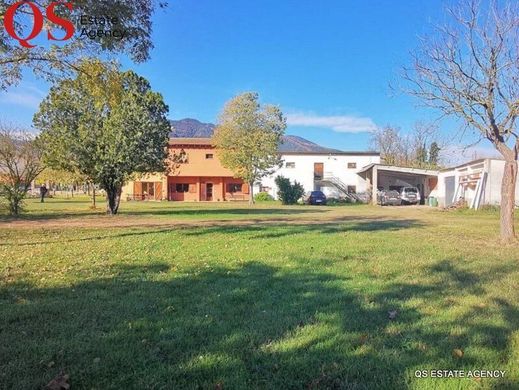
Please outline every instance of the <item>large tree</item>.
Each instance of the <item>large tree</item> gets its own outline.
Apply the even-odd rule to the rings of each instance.
[[[236,176],[244,180],[249,186],[249,203],[254,204],[253,184],[263,177],[273,172],[275,168],[280,166],[281,160],[277,150],[286,127],[286,120],[279,108],[272,105],[260,105],[258,93],[248,92],[239,95],[227,102],[220,117],[218,125],[215,130],[213,142],[218,151],[218,155],[223,165],[233,171]]]
[[[404,71],[404,77],[410,84],[409,92],[420,99],[428,105],[438,109],[445,115],[461,119],[467,127],[475,130],[483,138],[490,142],[506,161],[501,189],[501,221],[500,225],[501,237],[504,242],[515,241],[514,221],[515,191],[519,150],[519,135],[516,122],[519,111],[519,4],[516,0],[506,1],[480,2],[476,0],[464,0],[458,8],[448,10],[450,17],[450,23],[435,28],[434,33],[423,39],[421,45],[414,54],[413,65]]]
[[[160,93],[152,92],[149,82],[131,71],[120,71],[115,65],[90,60],[79,64],[81,70],[76,78],[63,80],[52,87],[50,93],[41,104],[38,112],[34,118],[34,126],[41,130],[41,138],[45,146],[45,160],[51,167],[81,174],[90,181],[99,184],[107,193],[107,214],[116,214],[119,207],[122,185],[135,173],[164,171],[164,165],[170,128],[167,118],[168,109]]]
[[[42,151],[40,141],[29,133],[7,124],[0,124],[0,198],[5,200],[10,214],[16,216],[21,212],[24,199],[25,199],[33,181],[41,172],[44,168],[42,161]]]
[[[121,0],[115,1],[81,0],[70,1],[71,10],[61,2],[55,8],[55,13],[75,23],[76,33],[69,39],[54,45],[54,41],[40,45],[47,37],[47,28],[54,38],[61,39],[66,36],[53,21],[48,19],[45,10],[55,0],[41,0],[33,2],[43,15],[45,28],[41,33],[42,39],[38,40],[38,45],[31,48],[23,47],[19,41],[10,36],[5,28],[0,28],[0,89],[16,83],[22,78],[23,70],[28,69],[39,75],[51,78],[79,70],[76,64],[81,57],[91,56],[127,54],[136,62],[146,61],[153,46],[151,38],[152,28],[151,19],[155,8],[166,6],[167,2],[155,0]],[[92,26],[80,25],[82,15],[94,17],[117,17],[117,24],[108,28],[125,30],[125,36],[101,35],[92,39],[81,34],[83,28],[96,29],[104,26],[90,25]],[[18,37],[30,37],[34,24],[33,9],[25,3],[16,11],[14,27]],[[4,16],[8,8],[16,1],[0,0],[0,15]]]

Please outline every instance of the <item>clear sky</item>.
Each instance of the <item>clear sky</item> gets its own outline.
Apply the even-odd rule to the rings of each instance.
[[[435,0],[420,1],[416,0],[257,0],[253,1],[171,0],[169,9],[157,11],[154,20],[154,48],[150,62],[138,66],[123,58],[124,67],[133,69],[150,80],[153,88],[162,93],[170,109],[171,120],[191,117],[206,122],[215,122],[225,102],[240,92],[257,90],[262,101],[279,105],[289,119],[287,133],[301,136],[325,146],[349,150],[363,150],[368,148],[369,130],[376,126],[391,124],[407,132],[417,120],[433,120],[438,113],[417,107],[417,101],[407,96],[393,93],[389,87],[391,81],[398,83],[399,67],[409,63],[409,52],[417,45],[418,37],[428,31],[430,24],[443,20],[445,1]],[[38,103],[49,88],[28,74],[20,86],[0,95],[0,111],[2,118],[29,125]],[[457,131],[454,122],[442,122],[442,132],[449,135]]]

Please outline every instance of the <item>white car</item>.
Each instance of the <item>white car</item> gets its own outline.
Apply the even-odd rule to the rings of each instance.
[[[420,193],[418,189],[415,187],[403,187],[400,193],[400,196],[403,204],[419,204],[421,199]]]

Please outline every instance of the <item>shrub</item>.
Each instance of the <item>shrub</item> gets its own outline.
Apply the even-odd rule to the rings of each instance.
[[[302,197],[304,193],[304,189],[302,185],[296,181],[292,185],[289,179],[282,176],[276,176],[275,182],[278,188],[278,197],[281,201],[283,205],[296,204],[298,200]]]
[[[254,200],[259,202],[268,201],[274,201],[274,199],[271,195],[266,192],[259,192],[254,196]]]

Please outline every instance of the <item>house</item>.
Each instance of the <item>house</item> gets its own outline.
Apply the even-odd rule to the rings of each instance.
[[[214,201],[249,200],[249,188],[242,180],[234,177],[233,172],[222,166],[218,158],[217,150],[212,146],[210,138],[171,138],[168,146],[169,152],[182,156],[182,161],[172,171],[169,175],[161,174],[148,174],[127,183],[123,188],[122,199],[131,200],[158,200],[181,201]]]
[[[272,174],[262,179],[256,191],[265,191],[275,197],[277,196],[277,188],[275,184],[275,178],[279,175],[289,178],[292,182],[297,181],[304,187],[305,191],[320,190],[324,192],[327,197],[348,197],[355,194],[367,192],[369,183],[357,173],[366,165],[380,162],[380,156],[378,152],[362,151],[344,151],[323,147],[300,137],[292,136],[285,136],[279,148],[279,152],[283,161],[283,165]]]

